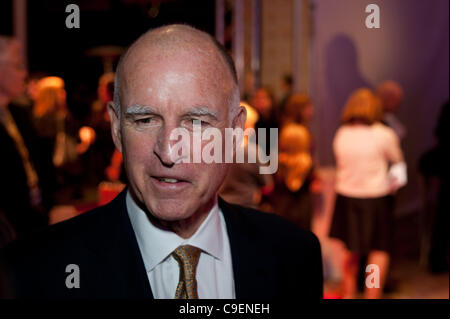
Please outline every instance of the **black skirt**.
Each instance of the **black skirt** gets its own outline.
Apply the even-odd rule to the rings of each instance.
[[[392,253],[394,224],[393,209],[393,196],[387,196],[376,198],[354,198],[343,196],[337,193],[332,225],[331,224],[330,236],[342,240],[350,251],[355,253],[366,254],[374,250],[384,251],[390,253]]]

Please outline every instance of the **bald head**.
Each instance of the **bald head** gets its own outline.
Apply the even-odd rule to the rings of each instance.
[[[120,59],[117,69],[115,81],[114,102],[117,114],[120,116],[122,101],[121,99],[127,86],[132,79],[136,70],[149,71],[159,64],[166,63],[182,59],[189,60],[191,67],[201,71],[204,77],[210,81],[227,96],[228,104],[231,112],[239,106],[239,93],[237,76],[233,60],[221,45],[212,37],[208,34],[192,27],[185,25],[174,24],[150,30],[137,39],[127,50]]]

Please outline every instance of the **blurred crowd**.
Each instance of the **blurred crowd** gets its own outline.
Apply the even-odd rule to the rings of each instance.
[[[62,205],[71,205],[83,196],[84,189],[89,186],[100,187],[106,182],[121,186],[127,182],[123,172],[121,154],[115,150],[111,137],[107,103],[113,100],[114,73],[103,74],[98,80],[97,99],[91,102],[89,114],[81,119],[74,116],[68,105],[64,79],[50,74],[28,75],[20,60],[19,45],[14,39],[0,36],[0,143],[2,151],[0,158],[0,246],[48,225],[51,210]],[[354,298],[357,288],[357,279],[362,255],[367,264],[379,265],[383,286],[389,268],[394,228],[394,195],[408,181],[405,161],[400,142],[406,135],[406,129],[395,114],[403,99],[403,89],[394,81],[385,81],[376,88],[359,88],[350,94],[342,109],[341,124],[334,137],[333,146],[336,163],[336,198],[330,236],[339,239],[345,244],[346,254],[341,266],[342,274],[341,297]],[[242,145],[246,159],[252,151],[270,153],[271,148],[278,146],[278,171],[272,175],[259,174],[259,167],[264,163],[233,163],[219,193],[225,200],[271,213],[276,213],[305,229],[311,229],[315,204],[323,191],[314,148],[317,141],[311,131],[311,122],[314,116],[314,101],[306,94],[292,91],[292,77],[287,75],[282,79],[285,95],[277,102],[270,88],[262,87],[245,94],[246,100],[241,103],[247,110],[246,128],[253,128],[256,134],[245,137]],[[444,201],[448,193],[448,169],[445,164],[444,150],[448,139],[448,103],[444,106],[436,132],[436,146],[421,158],[420,171],[423,177],[426,203],[431,208],[430,265],[436,271],[448,269],[448,237],[443,226],[448,224],[448,202]],[[271,141],[267,133],[264,145],[248,146],[259,143],[258,128],[278,128],[277,146]],[[368,290],[366,298],[380,298],[380,290]],[[427,194],[432,191],[437,194],[434,203]]]
[[[1,36],[0,41],[0,137],[2,148],[0,167],[2,180],[1,187],[2,198],[0,204],[2,222],[1,245],[13,237],[24,235],[47,225],[53,208],[63,205],[71,205],[84,198],[84,190],[90,186],[96,186],[103,181],[119,182],[123,176],[121,168],[122,164],[120,154],[116,154],[110,131],[109,118],[106,108],[107,104],[113,97],[114,73],[103,74],[98,81],[97,98],[88,106],[89,112],[85,117],[75,116],[68,104],[64,78],[41,73],[28,75],[21,60],[19,43],[11,38]]]

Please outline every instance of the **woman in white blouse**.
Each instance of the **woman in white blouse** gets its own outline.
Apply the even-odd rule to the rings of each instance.
[[[355,295],[360,255],[368,255],[368,275],[366,279],[365,298],[380,298],[389,265],[389,253],[392,243],[393,221],[393,207],[392,194],[400,187],[406,184],[406,167],[398,138],[394,131],[380,122],[382,115],[382,110],[380,101],[369,89],[363,88],[352,93],[345,106],[342,117],[342,125],[336,133],[333,144],[337,168],[336,177],[336,198],[335,209],[330,237],[335,237],[340,239],[346,244],[349,251],[343,267],[343,298],[351,298]],[[379,286],[376,278],[379,269]]]

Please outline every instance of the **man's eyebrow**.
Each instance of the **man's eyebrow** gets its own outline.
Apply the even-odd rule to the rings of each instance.
[[[141,115],[156,114],[157,114],[156,110],[153,108],[149,106],[141,105],[132,105],[128,107],[127,108],[125,112],[125,116]]]
[[[125,116],[144,115],[154,114],[158,114],[158,112],[153,108],[149,106],[136,104],[137,105],[132,105],[128,107],[127,108],[125,112]],[[206,107],[196,107],[191,109],[184,114],[184,116],[209,116],[215,120],[219,119],[217,117],[217,113],[213,111]]]
[[[217,120],[217,113],[213,111],[206,107],[198,107],[194,108],[185,113],[185,116],[208,116],[216,120]]]

